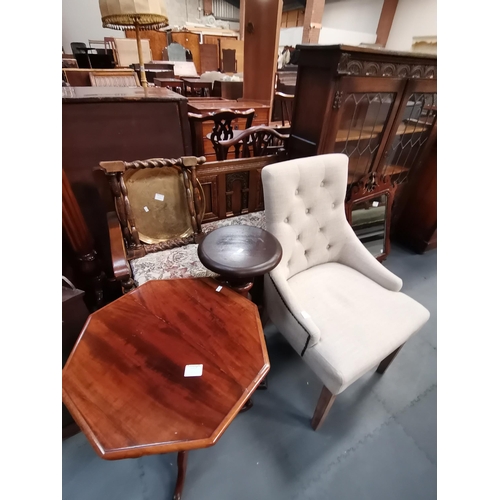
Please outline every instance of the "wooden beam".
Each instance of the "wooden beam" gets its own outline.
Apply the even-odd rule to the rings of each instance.
[[[246,0],[240,0],[240,40],[244,40],[245,26],[245,12],[246,8],[245,4]]]
[[[277,67],[278,48],[283,4],[283,0],[245,0],[245,25],[240,27],[240,31],[245,31],[244,50],[244,61],[243,100],[256,101],[271,106],[274,94],[275,74]]]
[[[203,0],[203,5],[204,15],[207,16],[213,13],[213,7],[212,0]]]
[[[325,0],[307,0],[304,18],[304,25],[303,30],[302,43],[310,43],[315,44],[319,43],[319,38],[322,25],[322,20],[324,8]]]
[[[385,48],[388,39],[397,7],[398,3],[398,0],[384,0],[381,12],[377,29],[377,35],[376,44],[380,45]]]

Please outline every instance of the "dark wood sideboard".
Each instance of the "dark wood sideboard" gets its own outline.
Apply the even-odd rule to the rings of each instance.
[[[348,220],[353,220],[349,211],[355,206],[363,226],[357,234],[363,242],[375,249],[372,253],[382,260],[388,254],[391,222],[391,212],[396,213],[400,210],[402,187],[427,160],[436,134],[437,120],[437,59],[435,55],[407,53],[342,45],[299,45],[300,52],[289,146],[290,157],[295,158],[331,153],[345,153],[349,158],[347,201]],[[376,219],[370,228],[370,214],[358,212],[364,207],[373,212]],[[383,247],[372,244],[377,238],[383,240]],[[383,205],[387,204],[385,216],[380,214]],[[404,197],[411,198],[411,192]]]
[[[437,247],[437,140],[435,136],[428,158],[409,180],[407,185],[402,189],[398,210],[394,215],[391,231],[394,240],[420,254]]]
[[[130,161],[155,157],[175,158],[192,154],[189,124],[187,116],[187,98],[165,88],[62,87],[62,165],[95,242],[95,247],[100,257],[107,275],[112,276],[106,215],[112,200],[109,188],[94,170],[101,161],[112,160]]]

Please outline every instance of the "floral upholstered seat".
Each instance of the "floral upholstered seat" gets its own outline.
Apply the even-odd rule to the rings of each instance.
[[[138,286],[150,280],[159,279],[169,279],[211,277],[216,275],[202,265],[198,258],[197,250],[198,244],[190,244],[184,246],[149,254],[137,259],[131,260],[130,264],[133,274],[134,280]],[[203,233],[207,234],[217,228],[232,225],[248,225],[265,229],[265,212],[261,211],[202,224]]]

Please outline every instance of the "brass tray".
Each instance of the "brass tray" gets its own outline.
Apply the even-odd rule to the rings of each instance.
[[[141,241],[148,244],[157,243],[174,238],[187,237],[193,232],[181,169],[164,167],[132,170],[127,170],[124,175],[124,180],[128,191],[128,195],[137,230]],[[198,179],[197,181],[201,195],[202,219],[205,211],[205,203],[204,192]]]

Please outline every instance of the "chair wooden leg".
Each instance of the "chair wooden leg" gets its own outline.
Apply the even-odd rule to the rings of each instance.
[[[403,344],[381,361],[376,371],[377,373],[382,374],[385,372],[396,356],[403,346],[405,344]]]
[[[182,493],[184,485],[185,478],[187,465],[187,461],[188,451],[179,451],[178,454],[177,461],[178,471],[177,480],[174,493],[173,500],[181,500]]]
[[[323,386],[316,408],[312,419],[311,424],[314,430],[318,430],[322,425],[329,411],[335,400],[336,396],[331,393],[325,386]]]

